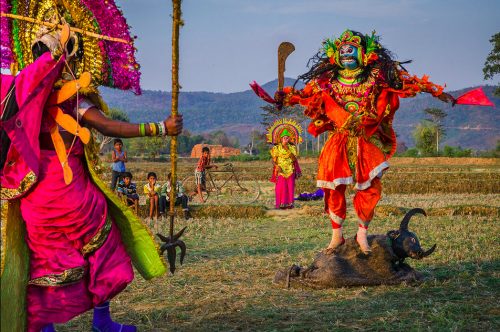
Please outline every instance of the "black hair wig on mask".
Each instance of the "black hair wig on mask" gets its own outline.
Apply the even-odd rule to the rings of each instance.
[[[42,55],[47,52],[50,52],[49,48],[41,41],[37,41],[32,47],[32,50],[33,56],[35,60],[39,58]]]
[[[79,61],[83,59],[83,40],[81,34],[77,33],[77,41],[78,45],[75,45],[75,38],[70,38],[66,46],[67,53],[69,54],[73,53],[74,47],[78,47],[75,54],[75,58]],[[50,52],[50,50],[44,42],[39,41],[32,45],[32,50],[33,56],[35,60],[37,59],[46,52]]]
[[[378,56],[377,60],[364,67],[359,76],[361,82],[367,80],[373,68],[378,68],[388,84],[391,88],[399,89],[402,87],[398,72],[398,67],[404,69],[401,65],[401,63],[393,60],[392,52],[381,46],[375,51]],[[337,64],[331,64],[329,58],[324,55],[324,51],[320,50],[319,52],[309,59],[307,67],[311,67],[309,71],[299,76],[294,84],[294,88],[299,80],[301,80],[307,83],[311,80],[316,79],[324,75],[334,78],[338,76],[338,72],[343,68]],[[359,36],[361,39],[361,45],[365,51],[366,47],[366,37],[359,32],[351,30],[355,36]],[[404,62],[405,63],[409,63],[409,61]]]

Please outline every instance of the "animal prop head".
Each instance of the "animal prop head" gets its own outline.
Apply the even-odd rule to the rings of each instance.
[[[426,215],[425,210],[418,208],[416,208],[411,210],[406,214],[401,222],[399,230],[393,230],[388,232],[387,235],[392,239],[392,248],[394,252],[400,259],[401,262],[407,257],[415,259],[421,259],[428,256],[433,253],[436,247],[435,243],[429,250],[425,251],[421,246],[418,238],[415,233],[409,231],[408,226],[410,220],[412,216],[418,213]]]

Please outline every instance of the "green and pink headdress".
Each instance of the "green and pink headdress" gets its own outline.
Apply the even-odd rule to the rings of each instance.
[[[0,27],[1,31],[0,46],[0,62],[1,68],[15,70],[22,69],[34,61],[31,47],[42,29],[58,29],[57,25],[67,21],[74,32],[78,33],[83,42],[83,55],[76,68],[76,77],[88,70],[92,75],[92,85],[96,87],[100,85],[126,90],[131,90],[140,95],[140,67],[135,58],[135,49],[128,25],[122,13],[113,0],[0,0]]]
[[[290,136],[290,142],[294,144],[302,143],[302,129],[300,125],[296,121],[292,119],[283,118],[275,121],[271,126],[267,128],[267,135],[266,133],[267,142],[273,144],[277,144],[281,142],[281,137],[286,136]]]
[[[341,66],[339,59],[339,49],[341,45],[346,44],[352,45],[358,48],[358,63],[363,66],[366,66],[372,63],[378,59],[377,51],[381,48],[379,41],[379,37],[375,35],[375,31],[372,32],[371,36],[362,34],[351,30],[345,30],[338,39],[327,39],[323,42],[322,57],[328,58],[330,63]]]

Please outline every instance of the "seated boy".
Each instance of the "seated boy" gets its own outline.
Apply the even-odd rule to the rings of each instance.
[[[218,167],[217,165],[211,164],[210,153],[210,149],[207,147],[202,147],[202,154],[198,162],[197,167],[195,170],[195,177],[197,188],[197,192],[199,196],[200,202],[205,202],[202,195],[202,191],[206,191],[206,169],[214,168],[217,169]]]
[[[138,214],[139,196],[136,191],[136,183],[131,182],[132,178],[132,174],[129,172],[124,172],[122,176],[122,180],[119,182],[117,190],[119,197],[125,197],[128,206],[134,205],[135,213]]]
[[[157,182],[157,176],[155,172],[149,172],[147,175],[148,182],[144,186],[144,193],[149,201],[150,208],[149,215],[149,219],[150,221],[154,220],[154,225],[155,233],[158,229],[158,225],[157,221],[158,213],[158,207],[160,186]]]
[[[160,215],[164,215],[170,201],[171,183],[171,173],[168,173],[167,182],[161,187],[159,203]],[[175,204],[176,206],[181,205],[184,212],[185,219],[189,219],[191,217],[189,212],[188,203],[188,196],[184,193],[184,189],[181,182],[177,180],[176,185],[176,199]]]

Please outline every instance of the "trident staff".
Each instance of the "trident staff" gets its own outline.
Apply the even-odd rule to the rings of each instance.
[[[165,237],[160,234],[157,234],[164,243],[160,248],[162,254],[166,249],[169,265],[169,269],[172,274],[175,272],[176,250],[176,246],[181,249],[180,262],[182,264],[186,251],[186,247],[183,241],[179,240],[186,227],[182,229],[174,236],[175,199],[176,201],[177,165],[177,136],[172,136],[171,141],[170,153],[171,159],[171,180],[170,203],[169,213],[170,221],[170,229],[169,236]],[[173,118],[178,115],[178,106],[179,84],[178,78],[179,66],[179,32],[180,28],[183,24],[181,17],[181,0],[172,0],[173,7],[172,24],[172,102],[171,113]]]

